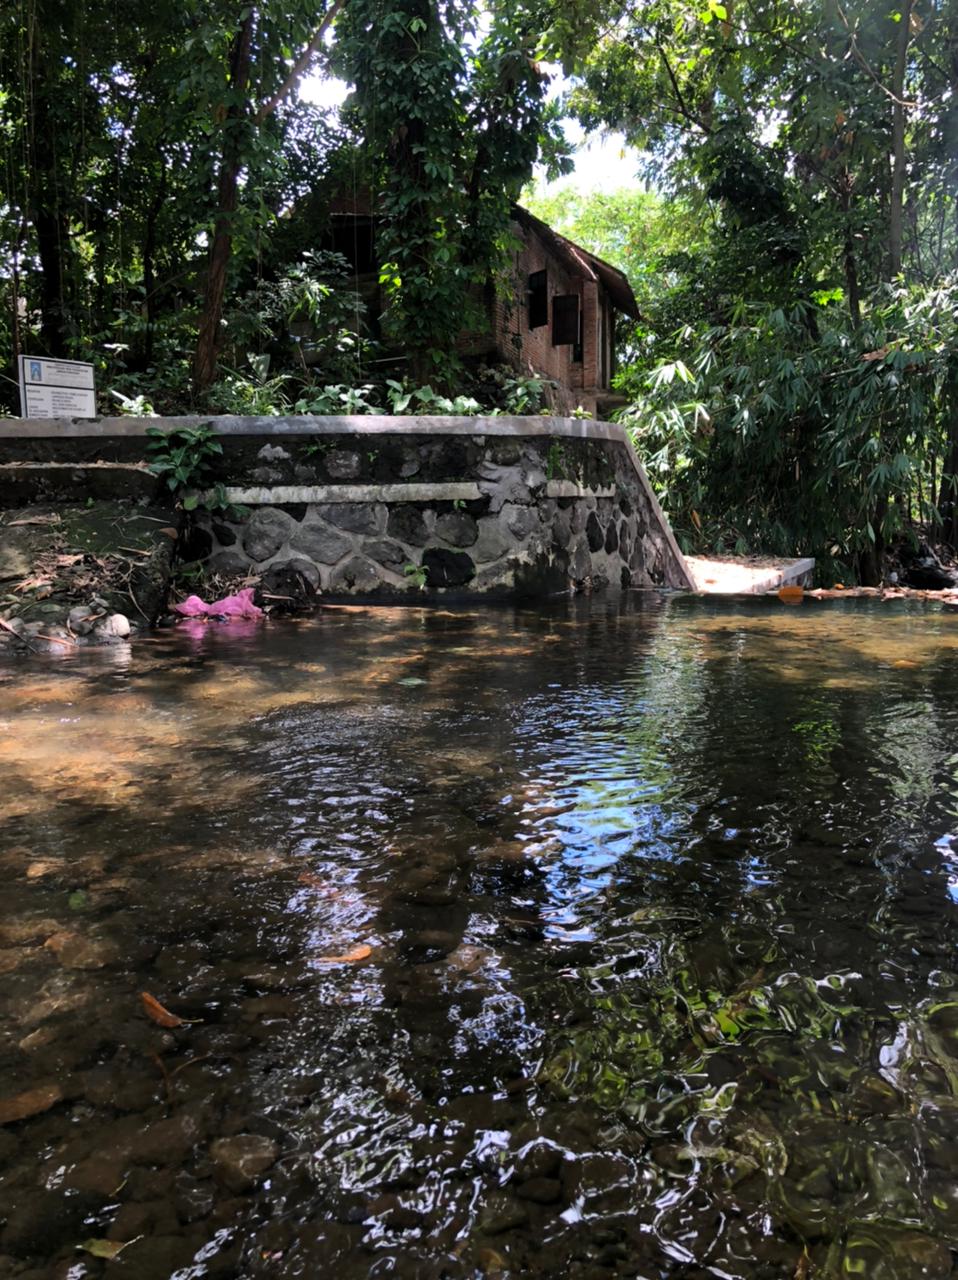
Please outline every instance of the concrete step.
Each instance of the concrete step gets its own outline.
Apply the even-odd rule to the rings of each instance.
[[[810,586],[813,579],[815,558],[800,558],[775,562],[767,558],[745,557],[714,559],[686,556],[686,563],[692,575],[695,591],[704,594],[761,594],[790,585]]]

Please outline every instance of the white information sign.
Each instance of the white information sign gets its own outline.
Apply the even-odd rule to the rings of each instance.
[[[21,415],[25,418],[92,418],[97,416],[95,395],[94,368],[92,364],[44,357],[20,355],[20,374]]]

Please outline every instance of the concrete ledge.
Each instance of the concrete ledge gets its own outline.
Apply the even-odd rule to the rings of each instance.
[[[559,480],[551,480],[546,483],[545,492],[548,498],[613,498],[616,494],[614,487],[600,487],[592,488],[580,485],[573,481]]]
[[[96,500],[133,499],[152,500],[160,487],[158,479],[141,463],[94,462],[26,462],[0,463],[0,509],[41,499],[63,501],[92,498]]]
[[[469,482],[450,482],[446,483],[404,483],[377,485],[281,486],[243,488],[239,487],[226,487],[224,491],[226,499],[234,505],[265,505],[280,506],[288,504],[381,503],[465,501],[478,500],[483,496],[477,483]]]
[[[219,416],[185,415],[173,418],[29,419],[0,419],[0,438],[40,439],[49,438],[93,439],[107,437],[143,438],[148,428],[171,430],[179,426],[211,425],[218,434],[225,436],[317,436],[350,434],[359,436],[421,434],[512,437],[519,438],[556,436],[570,438],[622,441],[627,438],[624,428],[614,423],[560,417],[488,416],[389,416],[367,415],[331,416],[292,415],[284,416]]]

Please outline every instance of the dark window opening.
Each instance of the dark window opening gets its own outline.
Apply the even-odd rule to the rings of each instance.
[[[564,345],[581,346],[579,299],[577,294],[571,295],[555,295],[553,299],[552,332],[552,342],[554,346]]]
[[[374,227],[371,219],[358,217],[354,218],[337,218],[332,220],[332,225],[322,241],[322,247],[333,251],[342,255],[356,274],[371,274],[378,271],[378,265],[375,247]]]
[[[541,270],[528,275],[528,322],[530,330],[548,324],[548,301],[547,274],[546,270]]]

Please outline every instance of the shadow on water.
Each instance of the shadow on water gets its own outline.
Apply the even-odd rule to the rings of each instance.
[[[633,595],[619,602],[571,601],[543,610],[330,609],[314,620],[243,629],[196,625],[117,651],[0,668],[0,863],[6,888],[0,926],[0,1119],[33,1111],[0,1127],[0,1277],[356,1277],[403,1276],[876,1277],[952,1276],[958,1244],[958,997],[954,967],[958,778],[955,620],[906,606],[745,604]],[[163,1028],[145,1015],[142,990],[191,1023]]]

